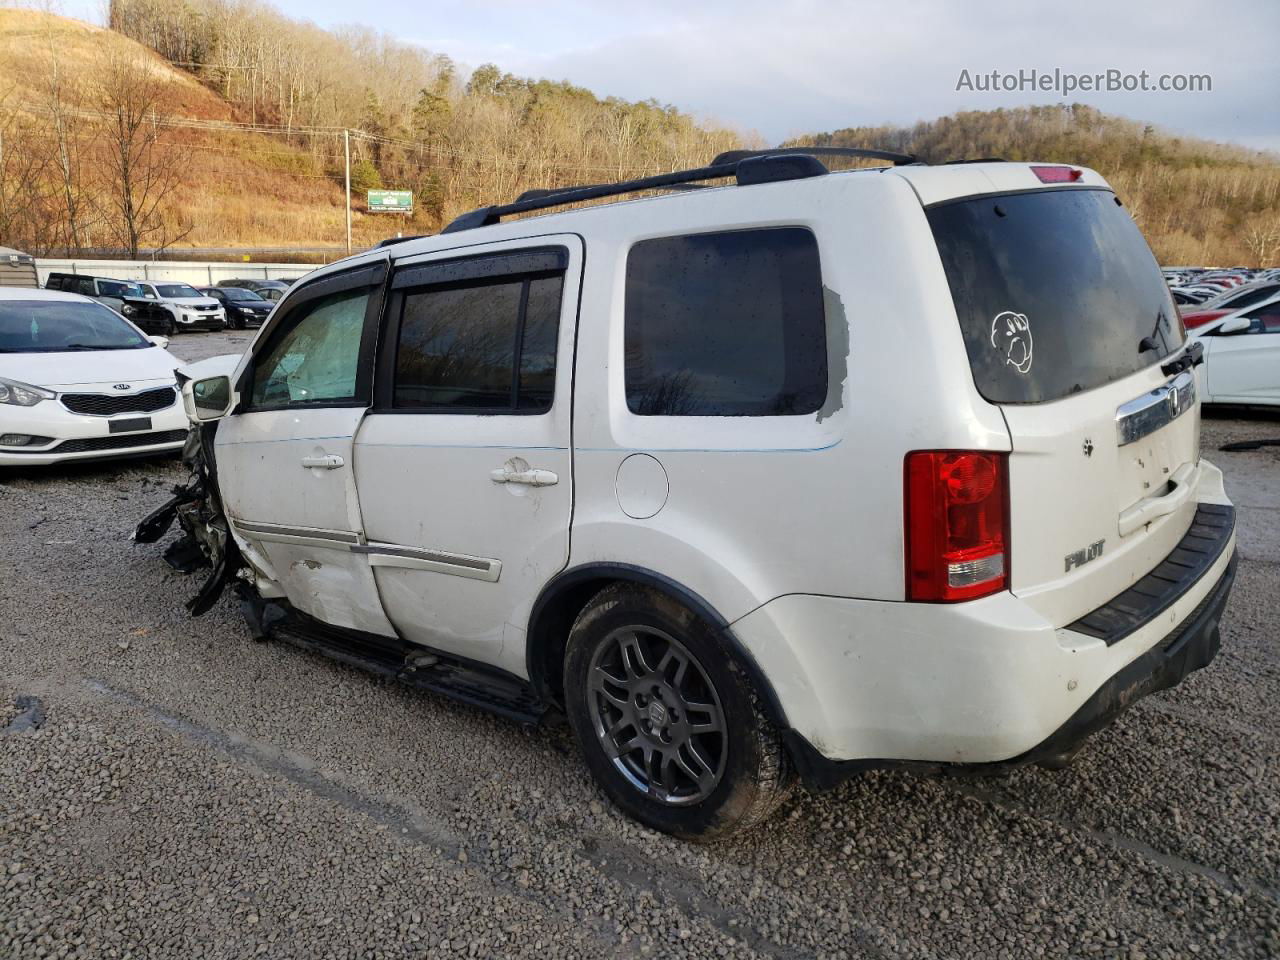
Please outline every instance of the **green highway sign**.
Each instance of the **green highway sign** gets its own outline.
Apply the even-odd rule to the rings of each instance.
[[[369,190],[367,196],[367,208],[369,212],[390,212],[413,213],[413,195],[411,190]]]

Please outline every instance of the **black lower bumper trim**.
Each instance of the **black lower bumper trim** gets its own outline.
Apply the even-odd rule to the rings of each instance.
[[[859,773],[876,769],[905,769],[917,772],[950,775],[988,775],[1069,754],[1089,736],[1113,722],[1118,715],[1141,698],[1176,685],[1189,674],[1210,664],[1220,649],[1219,622],[1235,578],[1238,557],[1233,555],[1219,581],[1175,631],[1106,681],[1061,727],[1039,744],[1017,757],[992,763],[958,764],[876,759],[836,761],[825,757],[798,732],[789,729],[783,734],[796,769],[807,785],[815,789],[827,789]]]
[[[1065,629],[1103,640],[1110,647],[1153,620],[1167,609],[1216,562],[1229,543],[1235,527],[1235,509],[1228,505],[1202,503],[1198,507],[1189,529],[1172,551],[1154,569],[1112,600],[1068,625]]]

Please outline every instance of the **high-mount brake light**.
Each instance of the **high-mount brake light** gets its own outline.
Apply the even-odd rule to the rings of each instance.
[[[1034,165],[1030,168],[1042,183],[1065,183],[1076,182],[1081,179],[1083,171],[1079,169],[1067,166],[1050,166]]]
[[[1007,455],[984,451],[918,451],[907,454],[904,467],[904,521],[906,556],[906,596],[910,602],[957,602],[985,596],[1007,588],[1009,563]]]

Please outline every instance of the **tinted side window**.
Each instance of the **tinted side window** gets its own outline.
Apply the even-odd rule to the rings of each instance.
[[[631,412],[642,415],[696,416],[764,416],[814,413],[823,405],[827,391],[827,358],[821,273],[816,239],[807,229],[777,228],[663,238],[639,242],[629,252],[626,279],[625,335],[627,404]]]
[[[1246,314],[1251,321],[1251,325],[1245,334],[1267,334],[1280,333],[1280,303],[1274,303],[1258,307]]]
[[[370,291],[363,288],[338,293],[303,304],[284,321],[284,332],[255,358],[250,402],[252,407],[266,407],[339,404],[356,401],[360,349]]]
[[[521,277],[506,276],[485,282],[411,289],[403,296],[392,400],[394,407],[452,412],[485,411],[546,412],[552,405],[563,277],[557,274]]]

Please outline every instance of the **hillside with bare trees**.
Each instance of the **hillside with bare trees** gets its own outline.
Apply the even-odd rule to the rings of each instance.
[[[994,156],[1013,161],[1042,160],[1085,165],[1099,170],[1121,195],[1163,264],[1272,266],[1280,262],[1280,159],[1274,155],[1162,133],[1151,126],[1104,114],[1086,105],[1058,105],[965,112],[908,127],[856,127],[796,139],[791,145],[877,147],[913,154],[929,162]]]
[[[285,17],[263,4],[217,0],[197,5],[180,0],[115,0],[108,30],[44,13],[0,9],[0,239],[33,252],[199,246],[241,247],[335,245],[343,243],[344,129],[350,138],[355,246],[364,247],[390,234],[431,232],[461,211],[528,189],[640,175],[704,162],[712,154],[741,144],[738,133],[704,125],[672,107],[599,97],[566,83],[518,78],[485,64],[465,78],[449,59],[368,31],[329,32]],[[147,87],[146,124],[136,124],[137,88],[126,111],[135,140],[121,148],[120,117],[103,88],[109,78],[122,79],[122,63]],[[414,216],[363,214],[365,190],[385,186],[415,192]],[[112,171],[122,170],[131,151],[152,161],[141,173],[137,197],[111,190]]]

